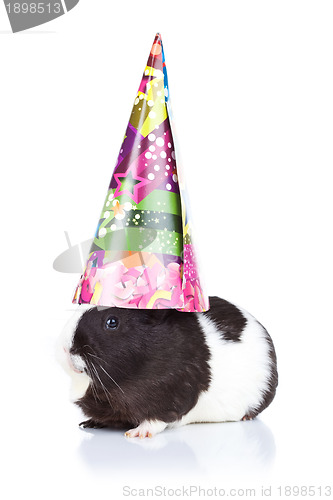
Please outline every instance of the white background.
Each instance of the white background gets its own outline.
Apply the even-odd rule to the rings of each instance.
[[[327,485],[330,481],[332,449],[332,176],[333,82],[332,59],[332,3],[323,1],[163,1],[157,2],[81,0],[75,9],[55,21],[23,33],[11,34],[4,7],[0,4],[0,53],[1,269],[1,418],[1,448],[4,456],[6,499],[33,498],[105,498],[122,497],[123,485],[149,487],[158,484],[174,488],[178,483],[241,488],[255,487],[260,497],[262,485]],[[64,231],[68,231],[73,245],[93,235],[147,57],[156,31],[162,32],[177,135],[195,222],[196,239],[208,291],[244,306],[266,326],[274,340],[278,356],[280,380],[277,398],[256,422],[228,424],[194,425],[175,431],[167,431],[148,442],[128,442],[120,432],[79,430],[80,412],[67,401],[68,379],[54,361],[53,345],[71,309],[71,298],[79,275],[56,273],[51,264],[67,246]]]

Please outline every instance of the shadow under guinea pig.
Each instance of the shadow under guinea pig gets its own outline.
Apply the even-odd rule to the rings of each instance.
[[[212,476],[221,478],[233,475],[248,475],[261,474],[269,470],[275,458],[275,442],[271,430],[259,419],[246,422],[217,423],[203,424],[192,424],[182,428],[169,430],[150,439],[124,439],[123,431],[107,429],[92,429],[82,430],[86,435],[79,447],[79,454],[85,463],[96,472],[107,473],[109,477],[129,476],[143,479],[146,475],[165,478],[167,474],[184,478],[184,473],[187,477],[202,475],[206,477]]]

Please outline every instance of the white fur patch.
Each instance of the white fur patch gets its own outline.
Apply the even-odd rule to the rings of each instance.
[[[226,341],[221,338],[221,333],[213,321],[201,314],[197,315],[199,323],[204,333],[211,357],[209,362],[212,379],[208,390],[201,394],[195,407],[180,420],[180,425],[196,422],[206,422],[239,421],[252,408],[258,407],[262,401],[264,391],[267,389],[271,371],[270,367],[269,346],[263,327],[246,311],[240,310],[248,321],[243,331],[241,341],[237,342]]]
[[[71,377],[70,398],[73,403],[82,397],[83,397],[91,381],[87,374],[82,370],[86,367],[83,359],[77,355],[71,357],[69,353],[71,348],[76,327],[83,313],[92,307],[90,305],[80,305],[71,317],[66,324],[56,345],[56,356],[58,361],[66,372]],[[80,374],[79,371],[83,371]]]

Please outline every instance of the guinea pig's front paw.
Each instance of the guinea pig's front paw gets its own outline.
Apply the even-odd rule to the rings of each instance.
[[[156,434],[161,432],[167,427],[167,423],[157,420],[145,420],[137,427],[126,432],[124,437],[129,437],[131,438],[138,437],[142,439],[146,437],[152,438]]]
[[[102,428],[106,427],[104,425],[95,421],[91,419],[84,421],[79,424],[79,427],[84,428],[82,429],[89,428],[93,428],[95,429]]]

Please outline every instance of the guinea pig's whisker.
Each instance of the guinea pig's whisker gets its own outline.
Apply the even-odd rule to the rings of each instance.
[[[95,385],[94,377],[92,371],[91,367],[89,364],[89,360],[86,358],[85,358],[88,374],[91,380],[91,387],[92,391],[95,401],[99,400],[101,403],[101,400],[98,395]]]
[[[102,358],[96,355],[97,354],[93,354],[89,352],[87,354],[90,356],[94,357],[104,363],[107,364],[107,361],[102,359]],[[117,365],[117,369],[123,372],[124,374],[124,371],[118,366]],[[116,382],[112,379],[116,385],[120,388]],[[111,379],[111,376],[106,372],[106,373]],[[102,368],[104,370],[100,364],[99,363],[100,368]],[[91,349],[91,346],[87,346],[90,347]]]
[[[124,392],[117,382],[113,379],[109,373],[100,365],[102,364],[98,364],[98,365],[103,371],[114,383],[121,391],[124,395]],[[108,363],[100,357],[95,354],[96,353],[87,352],[86,354],[95,358],[99,360],[104,363]],[[88,347],[92,350],[94,350],[90,347],[92,346],[86,345],[82,347]]]
[[[91,356],[103,362],[104,363],[105,363],[107,362],[98,356],[89,352],[87,353],[90,357]]]
[[[104,372],[114,383],[121,391],[124,395],[124,392],[120,386],[118,384],[110,375],[100,364],[99,366]]]
[[[102,357],[97,356],[95,352],[91,346],[89,345],[84,345],[83,348],[87,347],[93,352],[89,352],[89,351],[84,354],[87,355],[94,357],[98,359],[104,363],[106,363],[106,361],[101,358]]]
[[[95,385],[94,377],[92,373],[91,369],[89,366],[88,371],[89,375],[91,379],[91,388],[96,404],[98,399],[101,403],[101,400],[98,395]]]
[[[101,403],[101,399],[99,397],[95,387],[93,379],[92,380],[91,387],[94,398],[97,404],[97,400],[99,400]]]
[[[98,366],[102,369],[105,374],[109,377],[120,390],[124,393],[124,392],[119,385],[111,376],[100,364]],[[96,355],[91,353],[87,353],[87,354],[96,358],[100,360],[104,363],[106,363],[106,361],[101,358],[100,357]]]
[[[83,345],[82,348],[86,348],[86,347],[92,350],[93,350],[91,346],[92,345],[85,344],[87,345]]]
[[[108,391],[101,380],[101,379],[95,366],[91,361],[91,364],[98,379],[105,393],[107,399],[111,407],[112,405],[110,399],[108,397],[108,393],[111,396],[110,392]]]

